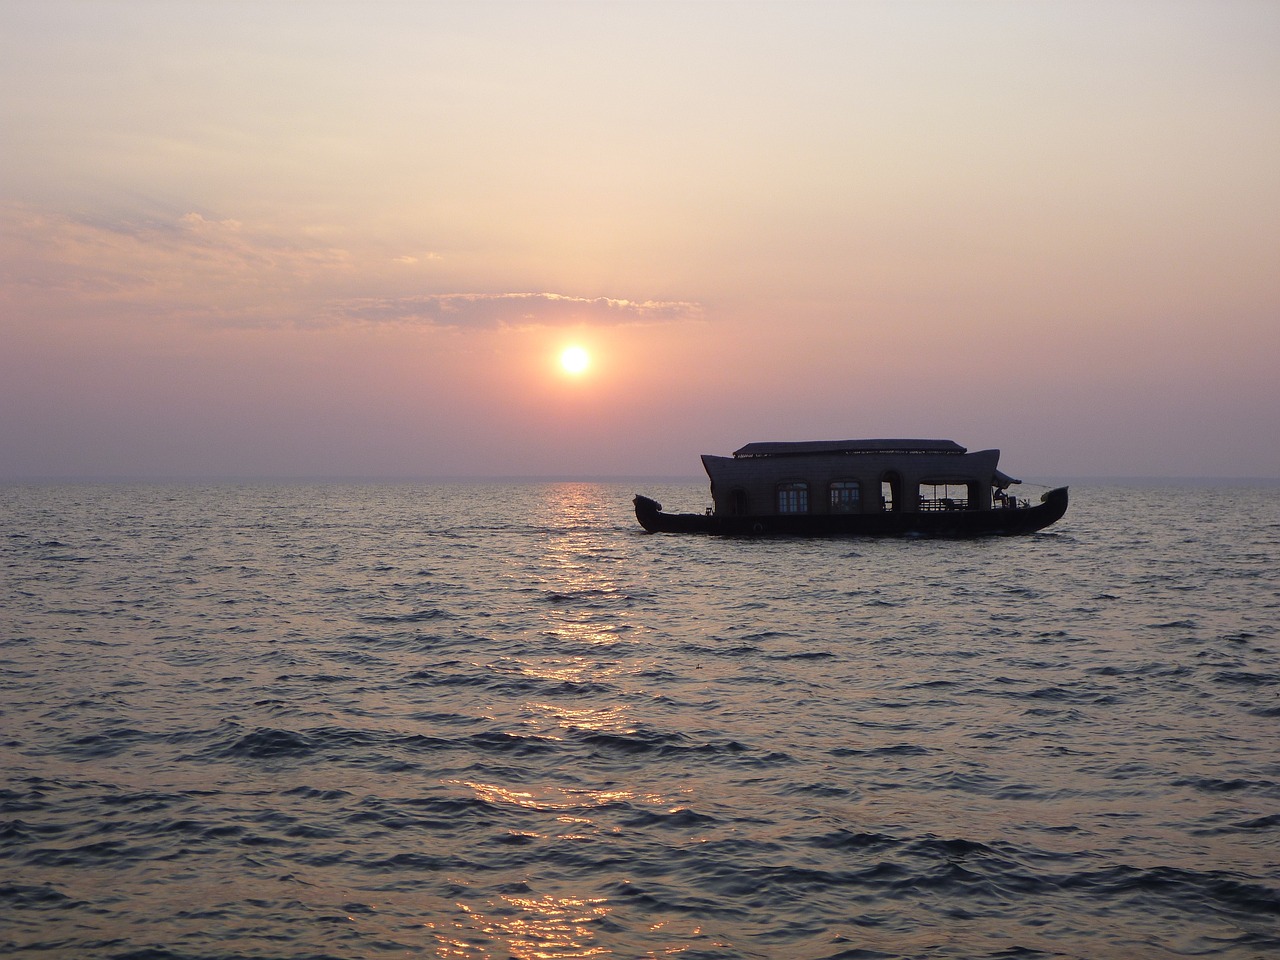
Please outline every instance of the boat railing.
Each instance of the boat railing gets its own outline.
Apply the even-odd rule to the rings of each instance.
[[[923,512],[969,510],[970,505],[969,500],[965,498],[942,497],[938,498],[922,498],[919,503],[919,509]]]

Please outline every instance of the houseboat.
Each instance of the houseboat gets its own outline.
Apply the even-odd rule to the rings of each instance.
[[[703,514],[665,514],[660,503],[639,494],[633,500],[638,521],[646,531],[755,536],[831,536],[835,535],[957,537],[1024,534],[1043,529],[1064,516],[1069,500],[1066,486],[1047,491],[1035,505],[1009,491],[1020,482],[998,470],[999,450],[969,451],[951,440],[873,439],[867,440],[750,443],[728,456],[702,455],[713,503]]]

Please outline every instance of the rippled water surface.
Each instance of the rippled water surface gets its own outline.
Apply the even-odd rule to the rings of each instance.
[[[1280,489],[1076,486],[1066,519],[1042,535],[979,541],[744,541],[642,534],[630,512],[631,487],[607,483],[419,486],[7,486],[0,515],[0,953],[24,957],[191,958],[639,958],[1140,958],[1280,956]],[[645,487],[672,509],[701,509],[704,485]]]

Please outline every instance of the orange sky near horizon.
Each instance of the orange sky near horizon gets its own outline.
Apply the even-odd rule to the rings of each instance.
[[[1280,270],[1280,7],[1265,2],[1077,3],[267,3],[10,1],[0,17],[0,478],[217,477],[698,476],[700,452],[727,453],[748,441],[921,435],[1005,450],[1004,467],[1018,476],[1280,476]],[[591,352],[590,370],[569,378],[557,358],[571,342]]]

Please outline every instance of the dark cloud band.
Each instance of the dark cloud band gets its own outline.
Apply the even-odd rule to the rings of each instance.
[[[540,293],[462,293],[390,298],[358,298],[335,304],[337,319],[375,323],[398,323],[465,328],[482,328],[536,326],[563,326],[584,323],[611,325],[682,322],[702,319],[702,307],[696,303],[673,301],[637,301],[602,297],[586,298],[544,292]]]

